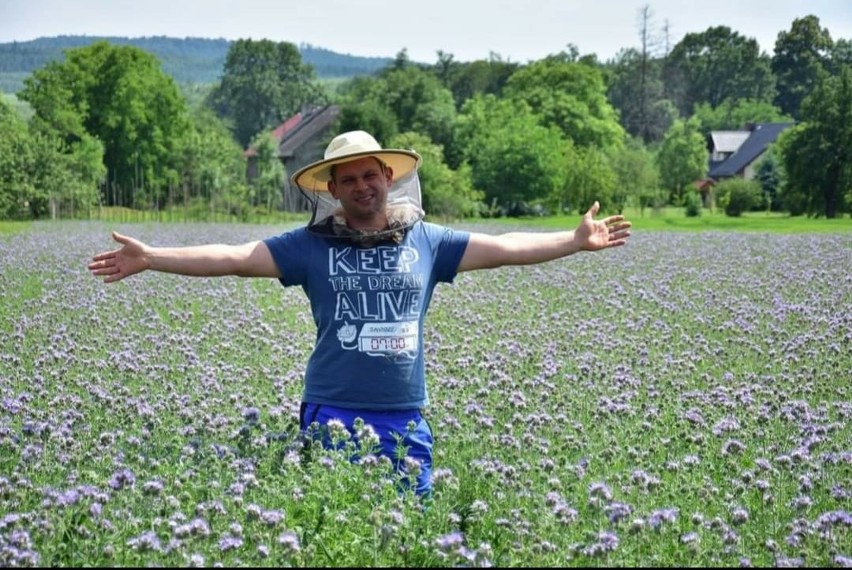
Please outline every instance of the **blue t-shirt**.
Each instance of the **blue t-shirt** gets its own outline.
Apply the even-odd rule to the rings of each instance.
[[[452,282],[468,242],[469,233],[421,221],[410,227],[400,245],[387,240],[370,247],[359,246],[347,240],[310,232],[304,227],[264,240],[282,275],[281,282],[284,286],[300,285],[308,296],[317,330],[316,343],[307,366],[303,398],[307,402],[350,408],[381,410],[420,408],[428,404],[424,365],[423,324],[435,285],[439,282]]]

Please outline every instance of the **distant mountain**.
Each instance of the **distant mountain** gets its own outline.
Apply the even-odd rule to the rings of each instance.
[[[65,49],[86,46],[97,41],[106,41],[118,45],[131,45],[147,51],[158,57],[162,63],[164,71],[170,75],[180,84],[213,84],[220,78],[226,56],[232,41],[223,39],[179,38],[160,36],[135,38],[90,36],[58,36],[41,38],[23,42],[0,43],[0,91],[14,93],[22,88],[24,79],[34,70],[42,67],[49,62],[63,59]],[[320,79],[346,78],[361,75],[369,75],[383,68],[394,60],[390,57],[365,57],[339,53],[307,44],[298,45],[303,61],[313,66]]]

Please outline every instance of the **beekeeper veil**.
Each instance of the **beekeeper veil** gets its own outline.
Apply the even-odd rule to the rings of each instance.
[[[312,216],[307,229],[318,234],[346,239],[365,245],[370,245],[382,240],[391,239],[399,243],[407,229],[423,217],[420,183],[417,171],[422,161],[421,156],[412,150],[396,149],[382,149],[373,136],[364,131],[357,130],[340,134],[331,141],[325,151],[323,159],[302,168],[291,177],[291,183],[297,187],[312,205]],[[392,168],[394,181],[388,191],[387,202],[388,227],[366,230],[356,230],[348,227],[340,202],[332,196],[328,189],[328,184],[331,179],[333,166],[366,157],[375,157],[383,166]]]

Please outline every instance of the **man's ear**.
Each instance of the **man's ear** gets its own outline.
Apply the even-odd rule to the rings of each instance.
[[[336,192],[336,186],[333,180],[329,180],[327,183],[327,189],[334,199],[337,199]]]
[[[393,169],[389,166],[385,165],[384,169],[386,177],[387,183],[390,186],[393,182]]]

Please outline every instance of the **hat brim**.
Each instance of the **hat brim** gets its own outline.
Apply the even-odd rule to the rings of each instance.
[[[327,191],[327,185],[331,178],[330,174],[331,166],[348,162],[366,157],[375,157],[391,168],[395,178],[400,178],[419,168],[422,161],[421,155],[413,151],[403,150],[386,149],[379,151],[367,151],[349,154],[339,158],[319,160],[300,169],[291,176],[291,183],[307,190],[314,191]]]

